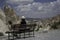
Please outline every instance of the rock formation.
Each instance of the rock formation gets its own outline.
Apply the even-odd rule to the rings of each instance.
[[[4,10],[0,9],[0,32],[3,32],[5,35],[5,32],[9,30],[9,26],[8,21],[12,21],[13,25],[14,24],[18,22],[18,20],[20,20],[13,9],[9,6],[7,5],[5,5],[4,8]]]
[[[10,6],[6,4],[4,7],[4,12],[6,16],[6,20],[8,24],[8,21],[12,21],[14,23],[18,22],[17,21],[17,16],[15,12]]]
[[[8,29],[9,30],[7,25],[6,24],[6,17],[3,11],[0,9],[0,32],[1,32],[5,33]]]

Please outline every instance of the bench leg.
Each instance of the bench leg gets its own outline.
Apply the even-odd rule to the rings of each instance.
[[[13,36],[13,40],[14,40],[14,34]]]
[[[33,33],[33,38],[35,34],[34,35],[34,30]]]
[[[29,38],[30,36],[30,31],[29,33]]]
[[[21,38],[21,34],[19,34],[20,39]]]
[[[25,31],[24,33],[24,39],[25,37]]]
[[[10,40],[10,36],[8,32],[8,40]]]

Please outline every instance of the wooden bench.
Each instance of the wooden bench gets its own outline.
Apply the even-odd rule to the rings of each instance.
[[[26,36],[25,32],[26,34],[27,32],[30,38],[30,33],[33,32],[33,37],[34,35],[34,30],[36,25],[34,24],[30,24],[32,25],[24,25],[19,27],[19,25],[17,29],[16,27],[18,26],[16,24],[15,27],[14,26],[12,30],[14,31],[9,31],[5,32],[8,34],[8,40],[10,40],[10,34],[14,35],[12,36],[13,40],[14,40],[14,37],[17,37],[18,33],[19,34],[21,38],[21,33],[24,33],[24,39]],[[17,36],[14,36],[15,35]]]

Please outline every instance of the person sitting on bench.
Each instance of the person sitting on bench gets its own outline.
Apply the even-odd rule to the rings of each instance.
[[[23,15],[21,19],[21,24],[19,24],[23,27],[24,25],[26,28],[26,24],[25,17]]]

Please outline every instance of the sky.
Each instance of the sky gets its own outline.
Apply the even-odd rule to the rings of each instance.
[[[58,14],[60,14],[60,0],[0,0],[0,7],[2,8],[5,3],[6,3],[14,9],[17,15],[22,16],[28,17],[31,18],[45,18],[52,17]]]
[[[36,2],[42,2],[40,3],[50,2],[57,1],[55,0],[33,0]]]

